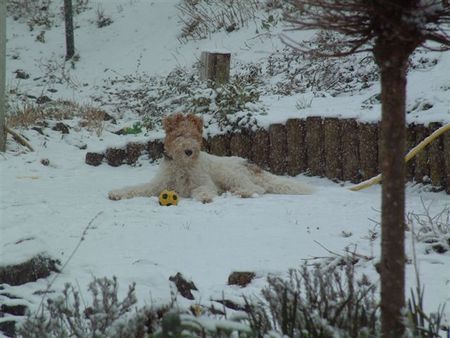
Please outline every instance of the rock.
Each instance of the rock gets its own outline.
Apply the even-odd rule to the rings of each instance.
[[[7,314],[17,316],[23,316],[25,315],[28,308],[26,305],[18,304],[20,305],[10,305],[2,304],[0,307],[0,316],[1,318],[2,314]]]
[[[44,158],[42,159],[41,159],[40,163],[45,166],[49,166],[50,163],[49,160],[50,159]]]
[[[172,281],[175,285],[179,293],[185,298],[192,300],[194,299],[194,297],[191,291],[192,290],[198,290],[194,283],[191,281],[186,280],[181,273],[178,273],[174,276],[169,277],[169,281]]]
[[[41,278],[46,278],[53,272],[59,272],[58,266],[60,262],[44,254],[38,254],[27,261],[16,265],[0,266],[0,284],[4,283],[13,286],[21,285],[30,282],[34,282]]]
[[[17,69],[14,73],[16,74],[16,78],[21,79],[29,79],[30,77],[30,75],[23,70],[21,69]]]
[[[42,95],[44,96],[41,96],[36,99],[36,103],[39,104],[44,104],[49,102],[52,101],[48,96]]]
[[[238,285],[242,287],[244,287],[248,285],[255,278],[256,274],[253,272],[233,272],[229,275],[228,280],[228,285]]]
[[[116,121],[114,117],[113,117],[109,114],[105,112],[102,113],[104,113],[103,118],[104,121],[109,121],[113,124],[116,124]]]
[[[69,134],[69,127],[65,124],[61,122],[59,122],[51,129],[55,131],[59,131],[63,134]]]
[[[35,126],[30,129],[34,130],[40,134],[44,136],[44,133],[42,128],[40,127]]]
[[[119,166],[124,163],[127,157],[127,153],[124,149],[112,148],[108,148],[106,151],[105,156],[108,164],[115,167]]]
[[[87,152],[86,154],[85,161],[86,164],[94,166],[99,166],[102,162],[104,158],[104,154],[91,152]]]
[[[12,319],[11,320],[1,321],[0,324],[0,332],[1,332],[8,337],[15,337],[16,333],[16,320]]]

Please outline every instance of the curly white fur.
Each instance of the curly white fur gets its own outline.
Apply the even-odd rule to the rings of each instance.
[[[158,172],[151,182],[139,185],[111,191],[109,195],[109,199],[116,200],[141,196],[158,196],[163,189],[175,190],[180,196],[193,198],[204,203],[210,202],[221,193],[228,191],[242,197],[250,197],[266,193],[283,194],[312,194],[312,188],[300,182],[290,178],[277,176],[261,169],[257,166],[240,157],[220,157],[200,151],[201,143],[202,120],[192,115],[186,115],[177,114],[165,119],[164,123],[166,131],[165,147],[167,155],[161,162]]]

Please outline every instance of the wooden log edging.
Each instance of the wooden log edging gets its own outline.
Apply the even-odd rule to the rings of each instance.
[[[379,173],[379,124],[359,122],[353,119],[309,117],[305,119],[290,119],[284,124],[273,124],[267,130],[261,129],[255,131],[243,130],[239,133],[214,136],[204,140],[204,147],[206,151],[219,156],[238,156],[246,158],[263,168],[279,175],[287,174],[293,176],[303,173],[315,176],[324,176],[336,181],[349,181],[357,183],[372,177]],[[450,194],[450,133],[447,132],[428,146],[407,164],[407,180],[422,183],[431,183],[434,190],[444,190]],[[113,166],[135,163],[140,155],[147,154],[151,161],[163,157],[163,140],[153,140],[145,144],[130,143],[124,149],[110,148],[103,153],[86,153],[86,164],[97,165],[106,162]],[[442,125],[438,123],[432,123],[428,126],[411,124],[407,129],[407,145],[408,151]]]

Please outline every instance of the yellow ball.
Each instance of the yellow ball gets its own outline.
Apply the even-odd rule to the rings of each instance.
[[[179,200],[178,194],[175,191],[171,190],[164,190],[160,193],[159,198],[159,204],[162,206],[166,206],[177,205]]]

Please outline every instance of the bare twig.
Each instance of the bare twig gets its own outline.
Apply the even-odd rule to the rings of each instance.
[[[103,211],[100,211],[92,218],[84,229],[77,244],[71,253],[62,266],[60,270],[61,273],[69,263],[76,253],[81,245],[81,244],[85,239],[85,237],[89,229],[92,225],[95,220],[102,214],[103,214]],[[43,305],[44,300],[50,289],[53,285],[59,275],[57,273],[53,278],[48,285],[46,289],[43,293],[43,295],[37,311],[39,311]]]

